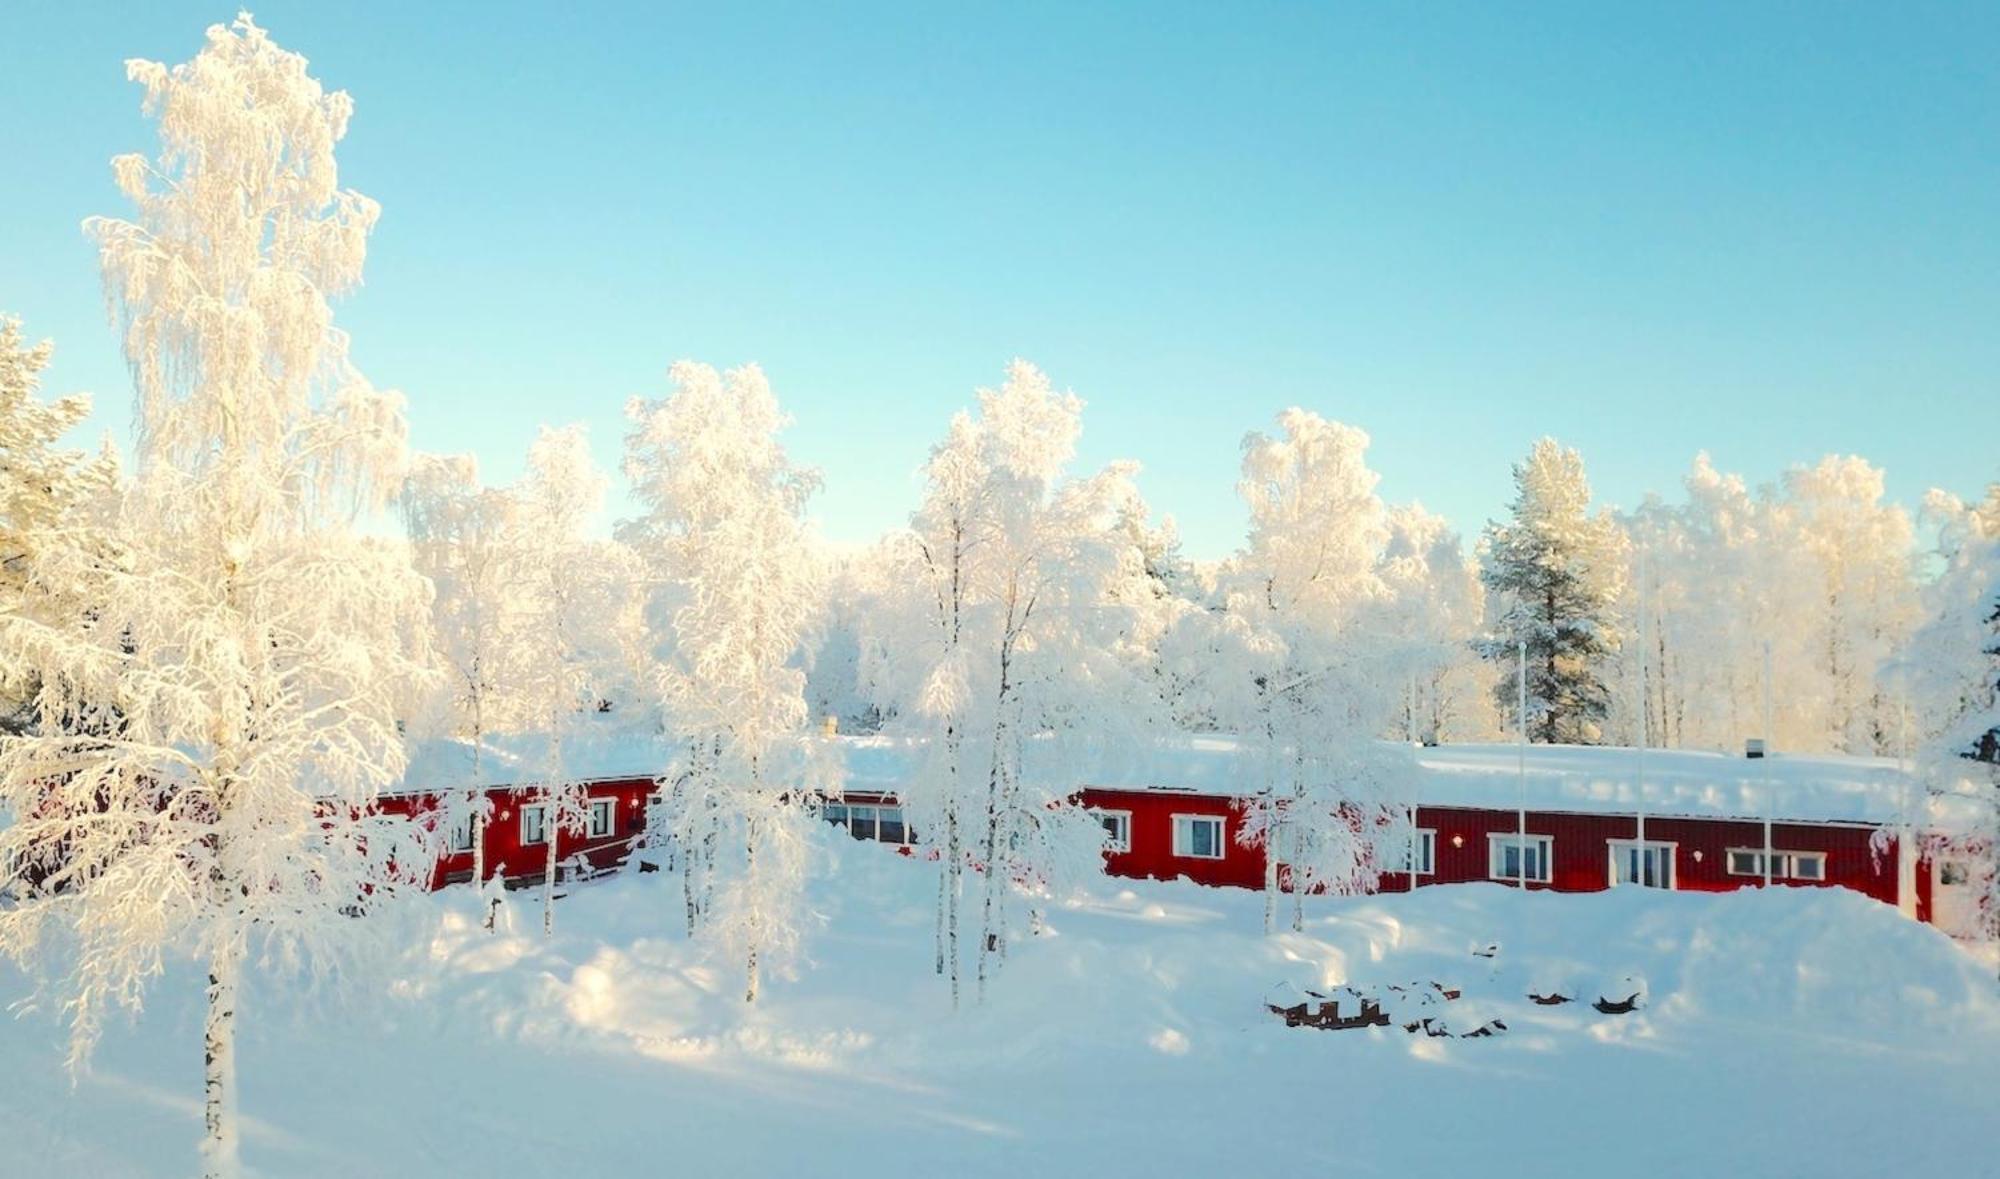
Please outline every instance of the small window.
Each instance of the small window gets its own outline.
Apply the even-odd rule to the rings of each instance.
[[[1970,882],[1970,870],[1962,860],[1945,860],[1940,863],[1938,873],[1938,883],[1943,886],[1963,886]]]
[[[616,799],[597,799],[591,801],[587,832],[587,838],[594,839],[608,838],[615,833]]]
[[[1675,887],[1675,843],[1649,841],[1643,845],[1631,840],[1613,840],[1609,842],[1610,858],[1609,881],[1614,886],[1640,882],[1644,887],[1670,889]]]
[[[1212,816],[1174,815],[1173,820],[1173,855],[1185,858],[1224,859],[1224,819]]]
[[[828,804],[824,807],[823,814],[824,818],[829,822],[839,826],[845,826],[848,821],[848,807],[842,804]]]
[[[1530,834],[1524,838],[1516,834],[1496,834],[1489,836],[1490,863],[1489,877],[1496,880],[1547,883],[1551,881],[1552,836]]]
[[[1826,879],[1827,854],[1823,852],[1808,852],[1773,850],[1770,854],[1770,875],[1773,880],[1799,880],[1819,882]],[[1728,853],[1728,870],[1730,875],[1763,877],[1764,873],[1764,853],[1757,849],[1731,849]]]
[[[451,826],[448,837],[449,841],[448,847],[450,852],[463,853],[473,850],[473,830],[472,815],[462,815]]]
[[[1105,832],[1105,851],[1115,853],[1125,853],[1131,850],[1130,828],[1132,823],[1130,811],[1106,810],[1094,810],[1093,814]]]
[[[537,845],[546,841],[545,805],[541,804],[533,804],[520,807],[520,840],[523,846]]]
[[[1412,839],[1404,847],[1398,872],[1404,874],[1430,875],[1435,873],[1436,831],[1427,829],[1418,829],[1412,833]],[[1416,862],[1412,865],[1412,852]]]
[[[878,813],[878,839],[882,842],[900,844],[906,842],[906,827],[901,807],[882,807]]]

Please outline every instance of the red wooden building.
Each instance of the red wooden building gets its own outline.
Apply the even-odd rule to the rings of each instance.
[[[1900,826],[1915,802],[1907,775],[1889,759],[1780,756],[1756,759],[1699,752],[1507,745],[1411,749],[1415,845],[1381,876],[1380,891],[1405,891],[1415,886],[1485,881],[1563,892],[1599,891],[1627,881],[1689,891],[1723,891],[1766,883],[1786,885],[1849,888],[1898,907],[1919,920],[1936,921],[1967,905],[1964,869]],[[1190,880],[1207,886],[1264,887],[1264,849],[1239,842],[1247,784],[1259,780],[1253,752],[1224,737],[1192,737],[1098,775],[1075,795],[1107,828],[1106,872],[1117,877]],[[892,744],[864,739],[849,744],[862,790],[849,789],[848,803],[891,807],[900,751]]]
[[[646,829],[646,808],[656,786],[653,778],[626,776],[588,781],[589,817],[582,830],[555,830],[559,879],[575,873],[607,870],[623,863]],[[544,874],[550,833],[536,787],[496,785],[487,788],[492,813],[484,828],[484,863],[487,876],[515,884],[541,881]],[[471,824],[447,825],[443,796],[433,792],[407,792],[382,796],[377,805],[384,814],[407,815],[433,832],[440,853],[431,873],[432,889],[471,880],[474,864]]]
[[[1912,811],[1908,777],[1887,760],[1832,757],[1733,758],[1716,754],[1547,746],[1456,746],[1401,752],[1412,759],[1413,846],[1381,875],[1381,891],[1481,880],[1563,892],[1595,891],[1634,881],[1671,889],[1717,891],[1765,884],[1771,884],[1849,888],[1948,927],[1970,892],[1966,870],[1899,825]],[[1074,794],[1107,828],[1106,870],[1110,875],[1258,889],[1264,884],[1264,851],[1239,841],[1247,782],[1259,780],[1250,752],[1227,738],[1192,737],[1099,771]],[[588,781],[592,820],[585,832],[558,832],[558,860],[595,870],[616,866],[640,843],[656,780],[639,766],[667,763],[661,751],[645,748],[597,764],[617,771]],[[878,738],[841,739],[850,775],[844,794],[827,802],[824,816],[856,838],[901,845],[917,842],[895,795],[911,766],[911,746]],[[532,786],[495,785],[484,853],[489,873],[517,883],[542,878],[547,836]],[[434,888],[471,878],[469,831],[441,832],[444,851],[431,876]],[[436,824],[443,812],[438,794],[418,791],[385,796],[382,809]]]

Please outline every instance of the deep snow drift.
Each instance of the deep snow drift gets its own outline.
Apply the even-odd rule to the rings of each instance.
[[[1257,1172],[1360,1175],[1773,1174],[1993,1173],[1990,1137],[2000,1077],[2000,1001],[1982,963],[1888,907],[1841,890],[1521,895],[1498,885],[1437,886],[1409,896],[1311,900],[1307,933],[1262,937],[1258,895],[1179,884],[1104,882],[1090,900],[1052,912],[1047,935],[1018,941],[986,1004],[954,1015],[931,973],[933,872],[882,847],[834,843],[840,864],[813,889],[827,922],[811,942],[815,966],[745,1010],[737,965],[709,960],[678,934],[679,892],[669,876],[628,877],[572,889],[552,942],[540,937],[531,905],[517,904],[516,933],[488,937],[474,928],[465,890],[419,903],[420,935],[391,978],[361,980],[351,1001],[305,1004],[275,983],[253,986],[245,1004],[242,1080],[246,1164],[263,1176],[549,1176],[563,1174],[880,1174],[911,1166],[958,1174],[1176,1175]],[[177,969],[154,993],[144,1023],[109,1035],[92,1074],[73,1092],[60,1080],[60,1034],[45,1012],[0,1027],[11,1080],[0,1100],[0,1175],[178,1176],[192,1171],[200,1114],[199,1008],[193,970]],[[1262,1004],[1275,986],[1382,985],[1419,980],[1463,988],[1452,1022],[1502,1019],[1509,1031],[1487,1040],[1286,1028]],[[1648,1005],[1631,1016],[1528,1003],[1528,989],[1613,990],[1626,975],[1644,978]]]

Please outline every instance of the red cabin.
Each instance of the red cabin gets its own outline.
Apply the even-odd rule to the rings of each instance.
[[[589,818],[582,831],[555,831],[559,876],[581,860],[593,873],[621,865],[644,834],[647,822],[646,807],[656,788],[653,778],[623,777],[585,782],[589,806]],[[541,882],[546,865],[548,832],[536,786],[488,786],[492,810],[484,829],[484,861],[486,874],[512,884]],[[471,880],[474,862],[471,825],[465,822],[450,830],[439,830],[441,851],[430,880],[432,889]],[[384,795],[378,803],[382,813],[406,815],[424,824],[439,825],[445,814],[442,795],[433,792]]]

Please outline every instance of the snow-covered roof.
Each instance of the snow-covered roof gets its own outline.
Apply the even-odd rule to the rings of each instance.
[[[1642,803],[1649,814],[1697,817],[1876,823],[1896,822],[1917,793],[1893,759],[1780,753],[1759,760],[1708,752],[1648,750],[1643,757],[1630,748],[1534,745],[1482,744],[1421,748],[1389,746],[1391,756],[1410,756],[1418,767],[1413,801],[1426,805],[1510,809],[1520,805],[1539,811],[1633,813]],[[1162,740],[1135,754],[1109,755],[1077,769],[1078,786],[1244,795],[1260,786],[1256,747],[1229,737],[1193,735]],[[885,738],[844,738],[849,789],[893,789],[910,771],[915,747]]]
[[[489,735],[481,745],[479,771],[474,775],[472,743],[461,739],[433,739],[410,742],[409,761],[402,785],[386,793],[419,792],[458,786],[524,784],[543,780],[551,771],[550,741],[544,733]],[[576,781],[650,777],[665,772],[676,752],[673,746],[661,737],[608,723],[586,725],[580,732],[566,736],[560,753],[565,770]]]
[[[1412,800],[1425,805],[1628,814],[1643,804],[1648,814],[1667,816],[1870,823],[1900,822],[1920,793],[1893,759],[1777,753],[1762,759],[1683,750],[1647,750],[1643,758],[1630,748],[1535,745],[1471,744],[1421,748],[1384,745],[1387,756],[1412,758],[1417,770]],[[1119,752],[1081,753],[1066,746],[1063,769],[1035,768],[1073,778],[1078,787],[1175,791],[1236,796],[1252,793],[1261,783],[1258,745],[1226,736],[1185,734]],[[606,722],[567,739],[562,753],[569,774],[581,779],[648,777],[665,772],[676,750],[661,736]],[[914,771],[920,746],[886,736],[839,737],[848,790],[894,792]],[[531,783],[548,774],[548,739],[535,733],[488,737],[477,777],[484,784]],[[471,746],[462,740],[414,741],[402,791],[437,789],[472,783]]]

